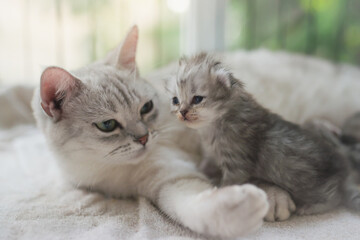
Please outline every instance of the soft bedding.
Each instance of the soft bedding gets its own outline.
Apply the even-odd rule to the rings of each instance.
[[[146,199],[119,199],[109,198],[97,193],[74,188],[63,181],[53,157],[46,144],[44,137],[34,125],[29,105],[32,88],[26,87],[7,88],[0,92],[0,162],[0,239],[201,239],[205,237],[199,236],[171,221]],[[247,88],[262,104],[290,120],[300,123],[314,117],[324,117],[339,125],[353,113],[360,110],[360,69],[344,65],[335,65],[325,61],[307,57],[285,53],[275,53],[264,50],[229,53],[223,55],[224,60],[246,84]],[[339,208],[325,214],[299,217],[294,215],[289,221],[274,223],[267,223],[257,232],[242,239],[360,239],[360,215],[343,208]],[[150,74],[149,78],[161,91],[160,82],[173,67],[170,66]]]

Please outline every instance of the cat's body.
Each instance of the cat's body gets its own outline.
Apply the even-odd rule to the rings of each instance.
[[[331,145],[321,141],[318,137],[294,124],[287,122],[276,115],[269,113],[258,106],[259,113],[265,116],[243,116],[239,108],[229,109],[232,116],[226,116],[213,123],[213,128],[207,127],[200,130],[203,144],[208,146],[206,151],[210,151],[223,171],[223,184],[245,183],[254,178],[275,184],[290,193],[299,211],[304,208],[308,208],[315,203],[328,203],[329,208],[336,206],[341,202],[341,190],[343,179],[345,179],[346,169],[345,163],[337,153],[332,150]],[[245,121],[250,124],[239,124]],[[224,104],[222,108],[228,108]]]
[[[51,148],[66,179],[75,186],[101,192],[107,195],[119,197],[129,197],[144,196],[158,206],[160,210],[172,219],[196,232],[219,237],[237,237],[252,231],[260,226],[268,208],[265,193],[253,185],[231,186],[221,189],[214,188],[206,177],[197,170],[190,153],[181,150],[175,141],[179,136],[176,130],[176,125],[168,121],[168,113],[155,89],[146,81],[139,76],[135,62],[136,47],[138,35],[136,26],[129,33],[122,45],[104,60],[72,72],[56,67],[48,67],[42,74],[40,88],[36,90],[32,104],[38,125],[42,129]],[[198,144],[196,138],[191,137],[193,147]]]
[[[295,203],[299,214],[309,214],[323,212],[342,203],[344,193],[346,198],[355,196],[346,192],[348,167],[347,161],[343,157],[331,144],[322,140],[320,136],[299,126],[284,120],[279,116],[270,112],[258,104],[243,87],[241,82],[233,78],[232,74],[226,69],[217,60],[206,54],[201,54],[192,58],[181,60],[177,74],[169,84],[168,88],[173,95],[173,111],[187,126],[197,129],[201,136],[206,155],[213,159],[222,170],[223,174],[222,184],[227,185],[236,183],[240,184],[255,180],[259,180],[275,184],[290,193]],[[360,209],[360,195],[357,190],[356,199],[347,205]]]

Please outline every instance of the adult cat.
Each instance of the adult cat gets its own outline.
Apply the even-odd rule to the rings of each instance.
[[[231,186],[219,189],[213,187],[205,176],[197,171],[190,155],[180,149],[176,143],[177,134],[169,126],[167,104],[161,101],[161,97],[150,84],[140,77],[136,67],[135,58],[138,34],[136,25],[130,31],[121,46],[111,53],[103,60],[71,72],[58,67],[49,67],[42,73],[40,87],[36,90],[32,104],[38,125],[42,129],[64,175],[75,186],[95,190],[115,197],[145,196],[155,204],[169,217],[196,232],[219,237],[237,237],[252,231],[259,227],[268,209],[265,192],[251,185]]]

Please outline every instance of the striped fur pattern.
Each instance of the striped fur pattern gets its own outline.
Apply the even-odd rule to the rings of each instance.
[[[40,88],[36,90],[32,104],[38,125],[42,129],[66,179],[76,187],[102,192],[107,195],[117,197],[129,197],[144,196],[158,206],[160,210],[172,219],[198,233],[216,237],[238,237],[259,228],[268,209],[265,192],[253,185],[231,186],[221,189],[214,188],[206,177],[196,169],[193,156],[180,148],[176,139],[186,137],[196,149],[198,143],[197,138],[190,134],[184,134],[184,128],[169,120],[168,108],[161,99],[163,99],[148,82],[140,77],[134,61],[138,28],[134,27],[127,36],[123,44],[104,60],[71,72],[55,67],[45,69]],[[112,119],[118,123],[116,128],[109,132],[100,131],[95,124]],[[142,109],[150,100],[153,104],[151,110],[142,115]],[[148,136],[146,141],[136,141],[140,136]],[[76,82],[71,89],[66,84],[71,81]],[[55,89],[61,85],[61,94]],[[56,83],[62,81],[67,79],[64,85]],[[59,76],[55,81],[53,76]]]

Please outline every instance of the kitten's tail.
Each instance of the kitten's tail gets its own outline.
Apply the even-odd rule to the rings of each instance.
[[[344,204],[351,209],[353,209],[357,211],[360,211],[360,190],[359,179],[359,173],[352,172],[347,178],[344,185]]]
[[[352,146],[349,146],[348,149],[348,158],[352,165],[355,170],[360,174],[360,143],[357,144]]]
[[[317,124],[313,122],[306,126],[314,132],[325,141],[333,147],[343,161],[346,161],[347,168],[349,173],[346,178],[344,182],[343,190],[344,194],[344,205],[348,207],[357,211],[360,211],[360,144],[350,147],[341,141],[341,135],[335,131],[330,131],[332,129],[322,124]]]
[[[324,141],[331,145],[340,155],[346,158],[349,162],[351,167],[356,169],[360,175],[360,143],[351,142],[351,144],[347,144],[348,141],[355,141],[347,136],[340,135],[341,133],[331,129],[336,129],[336,127],[331,128],[331,124],[324,125],[322,121],[318,122],[314,121],[306,123],[304,127],[316,134]]]

